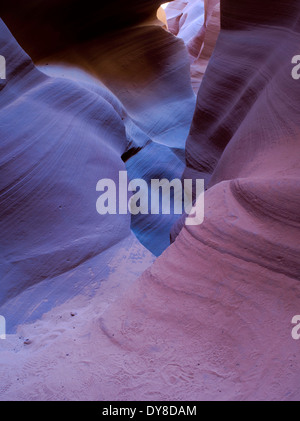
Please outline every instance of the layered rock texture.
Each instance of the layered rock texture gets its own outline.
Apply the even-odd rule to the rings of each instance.
[[[1,313],[7,316],[11,331],[25,321],[36,322],[18,327],[18,335],[12,335],[3,347],[1,373],[1,399],[180,400],[299,400],[299,343],[291,336],[293,316],[300,313],[299,209],[300,203],[300,116],[299,112],[300,82],[292,77],[292,57],[300,53],[300,6],[298,1],[262,0],[221,0],[221,31],[204,76],[197,79],[199,89],[196,108],[191,126],[194,99],[188,63],[192,56],[201,59],[201,51],[214,49],[207,28],[218,10],[217,1],[205,2],[206,13],[197,30],[179,40],[154,23],[149,2],[140,2],[148,11],[142,25],[137,2],[129,2],[135,21],[112,20],[121,30],[104,36],[111,44],[99,45],[92,39],[70,42],[76,49],[67,44],[43,58],[37,44],[29,51],[34,40],[28,38],[24,46],[37,63],[54,62],[77,65],[99,78],[102,84],[78,73],[69,81],[72,71],[59,67],[47,70],[49,75],[66,72],[64,78],[49,76],[37,69],[1,21],[1,54],[8,57],[8,78],[1,82],[0,102],[1,158]],[[138,219],[132,223],[144,245],[159,255],[158,245],[171,232],[172,244],[156,259],[131,235],[129,215],[100,217],[95,213],[96,181],[102,177],[115,179],[126,164],[131,177],[151,178],[155,175],[206,180],[205,221],[201,226],[185,226],[183,217],[177,221],[159,216]],[[201,3],[175,3],[166,12],[169,30],[177,35],[189,30],[180,20],[182,10],[191,10],[190,19]],[[27,39],[8,10],[4,10],[3,18],[21,43]],[[128,47],[119,49],[118,39]]]
[[[150,1],[134,2],[134,6],[125,7],[123,2],[114,1],[105,7],[101,4],[97,7],[91,6],[81,13],[81,2],[60,1],[60,14],[56,15],[56,7],[52,1],[43,2],[42,6],[34,2],[19,5],[18,11],[10,6],[3,7],[5,22],[36,64],[42,66],[42,70],[52,76],[64,76],[69,78],[70,74],[79,82],[89,82],[95,90],[100,83],[103,92],[103,84],[115,96],[122,105],[122,120],[125,127],[127,141],[122,156],[131,179],[140,178],[146,180],[166,178],[170,180],[181,177],[185,163],[185,144],[195,108],[196,98],[191,86],[188,54],[182,40],[178,39],[162,28],[162,23],[155,17],[159,3]],[[132,222],[133,229],[140,241],[156,255],[160,254],[169,246],[170,230],[177,218],[173,214],[162,218],[150,215],[146,217],[135,217]],[[74,75],[74,68],[78,68],[99,80],[98,84],[81,74]],[[34,35],[37,31],[41,36],[37,43]]]
[[[175,367],[185,366],[185,376],[191,375],[198,397],[212,398],[213,389],[207,385],[214,376],[216,389],[224,398],[296,398],[299,394],[298,388],[299,362],[297,358],[298,343],[290,337],[292,316],[298,312],[300,295],[299,228],[299,149],[300,120],[298,106],[300,95],[300,84],[291,77],[291,60],[299,47],[299,5],[294,1],[287,7],[280,2],[265,2],[262,13],[261,3],[223,1],[222,6],[222,31],[198,94],[197,106],[186,148],[187,167],[183,178],[204,178],[207,182],[205,221],[201,227],[183,227],[175,242],[134,285],[118,305],[112,307],[104,317],[102,323],[105,332],[122,346],[134,349],[141,346],[139,338],[150,338],[142,344],[142,352],[151,353],[156,343],[156,356],[165,366],[174,367],[173,382],[178,384]]]
[[[220,1],[216,0],[196,0],[186,1],[176,0],[168,4],[166,11],[168,29],[171,33],[182,39],[185,43],[189,54],[191,69],[191,80],[193,89],[197,93],[200,86],[210,58],[215,46],[220,30]]]

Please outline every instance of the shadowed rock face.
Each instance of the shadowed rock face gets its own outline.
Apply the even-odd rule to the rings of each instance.
[[[14,40],[4,24],[0,20],[0,39],[1,53],[6,57],[7,77],[2,83],[0,95],[1,145],[0,209],[1,241],[1,285],[0,304],[3,305],[34,285],[40,284],[44,286],[42,297],[32,296],[32,301],[16,303],[14,312],[2,307],[14,320],[21,321],[34,302],[43,301],[51,290],[50,284],[52,280],[109,249],[118,242],[130,235],[130,217],[117,215],[100,218],[96,211],[96,185],[98,180],[106,177],[117,180],[119,171],[126,168],[120,157],[128,147],[122,116],[122,106],[107,90],[99,87],[97,94],[70,81],[50,78],[36,69],[29,58]],[[70,285],[65,291],[62,280],[60,296],[70,295]],[[72,287],[76,288],[75,279]]]
[[[299,96],[299,86],[291,76],[292,65],[291,60],[298,50],[299,32],[299,6],[294,2],[290,2],[281,21],[279,17],[282,12],[282,3],[273,3],[273,12],[265,16],[263,25],[261,14],[257,23],[253,24],[254,16],[257,10],[252,2],[241,5],[239,9],[230,2],[223,1],[222,6],[222,30],[214,53],[209,63],[208,76],[204,78],[198,98],[194,117],[186,147],[186,156],[187,166],[184,173],[184,178],[205,178],[207,187],[224,180],[243,177],[280,177],[276,174],[297,174],[298,164],[291,164],[296,158],[295,152],[298,148],[299,115],[296,104]],[[179,223],[173,233],[179,232]],[[283,148],[287,152],[280,158]],[[246,18],[247,10],[249,14],[249,22]],[[270,7],[267,1],[265,8]]]
[[[12,31],[19,42],[34,61],[70,47],[82,42],[91,40],[108,33],[141,23],[143,21],[156,16],[156,12],[160,4],[160,0],[133,0],[126,2],[119,0],[112,0],[108,2],[96,2],[88,0],[84,4],[80,0],[31,0],[25,3],[21,0],[14,0],[1,5],[1,17]]]
[[[131,4],[125,12],[124,4],[118,9],[118,3],[91,11],[85,7],[81,17],[76,6],[70,10],[67,2],[61,4],[62,15],[51,16],[52,10],[56,10],[52,3],[37,6],[35,2],[29,2],[26,7],[26,14],[31,14],[28,23],[22,18],[22,24],[18,19],[22,16],[23,4],[17,14],[11,6],[6,6],[1,11],[6,23],[37,64],[42,65],[42,70],[51,76],[67,76],[72,72],[69,68],[80,68],[97,78],[99,82],[80,75],[79,79],[99,87],[102,93],[104,85],[114,94],[121,109],[121,119],[125,129],[126,143],[125,148],[121,155],[126,164],[130,179],[141,178],[150,183],[151,179],[172,179],[181,177],[184,169],[185,145],[193,115],[196,98],[191,88],[188,55],[185,49],[183,42],[164,30],[156,18],[157,2],[143,2]],[[161,217],[149,216],[132,218],[132,227],[139,240],[156,255],[160,254],[170,245],[170,229],[179,216],[173,215]],[[85,32],[85,23],[91,21],[91,26],[96,18],[99,31]],[[56,38],[46,38],[54,29],[64,44],[56,44]],[[36,34],[41,32],[40,39],[44,41],[41,49],[36,42]],[[101,27],[103,16],[110,25]],[[84,33],[83,37],[78,36],[80,27]],[[43,23],[43,29],[36,28]],[[67,12],[69,17],[62,18]]]
[[[299,122],[297,110],[291,103],[296,102],[299,88],[291,77],[291,59],[297,53],[299,36],[299,5],[294,0],[287,5],[280,1],[276,2],[266,1],[259,6],[251,0],[238,5],[234,2],[224,0],[222,4],[222,31],[218,41],[217,48],[210,62],[208,75],[204,81],[198,96],[196,111],[188,140],[186,153],[188,170],[195,170],[199,174],[204,174],[207,179],[213,174],[213,180],[218,176],[214,173],[221,157],[224,158],[223,153],[229,142],[231,151],[236,140],[244,145],[239,148],[240,159],[235,155],[234,162],[225,166],[228,172],[240,166],[244,167],[246,159],[252,161],[245,151],[254,150],[257,157],[259,148],[266,148],[268,144],[275,142],[291,125],[297,127]],[[259,125],[266,116],[270,119],[274,118],[271,113],[282,116],[283,121],[276,121],[265,128],[264,136],[257,134],[251,143],[240,132],[255,124],[251,122],[258,107],[266,107],[252,130],[260,134]]]

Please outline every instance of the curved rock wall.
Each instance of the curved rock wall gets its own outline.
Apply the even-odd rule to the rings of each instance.
[[[185,149],[182,130],[174,140],[166,136],[167,126],[159,125],[156,109],[166,109],[170,127],[180,107],[193,100],[188,74],[187,57],[182,43],[160,28],[144,25],[121,31],[139,53],[137,67],[147,69],[133,80],[134,74],[126,69],[126,55],[108,51],[109,64],[98,60],[93,42],[86,44],[95,74],[100,75],[115,95],[102,86],[49,77],[38,71],[1,22],[1,47],[9,57],[7,82],[1,81],[0,113],[1,143],[1,194],[0,198],[2,259],[1,264],[2,300],[1,315],[15,309],[11,324],[36,317],[75,295],[75,300],[53,309],[43,320],[21,329],[33,335],[31,351],[14,358],[17,338],[6,355],[7,363],[1,374],[4,392],[1,399],[78,398],[144,400],[148,397],[159,400],[299,400],[299,343],[292,338],[292,317],[299,313],[300,301],[299,237],[300,175],[299,156],[300,116],[299,112],[300,82],[292,77],[292,57],[300,52],[300,7],[298,1],[264,0],[221,0],[221,32],[198,93],[196,110]],[[185,178],[205,178],[205,222],[200,226],[185,226],[183,218],[173,230],[173,243],[136,281],[128,279],[127,268],[137,266],[136,275],[150,265],[151,257],[131,236],[128,216],[100,220],[92,213],[96,181],[103,176],[114,178],[119,169],[125,169],[124,152],[130,174],[183,174]],[[118,262],[121,268],[110,288],[108,281],[93,299],[93,290],[108,276],[103,269],[109,266],[114,255],[126,255],[127,266]],[[164,55],[151,45],[150,38],[134,37],[140,33],[158,37],[166,47]],[[77,304],[82,313],[77,323],[65,318],[71,304]],[[67,63],[88,63],[81,50],[79,56],[64,52]],[[148,47],[152,57],[162,58],[163,66],[146,60]],[[172,65],[170,86],[166,74],[169,53]],[[126,277],[121,296],[116,292]],[[84,289],[87,303],[79,300]],[[123,69],[125,82],[118,85]],[[68,369],[72,374],[72,384],[68,383]],[[187,111],[184,126],[186,131],[189,115]],[[114,61],[118,64],[110,79]],[[183,149],[187,157],[184,170]],[[141,231],[147,223],[139,221]],[[135,61],[128,52],[130,64]]]
[[[186,1],[176,0],[168,4],[166,11],[168,27],[169,31],[184,41],[190,57],[192,87],[197,94],[206,70],[210,58],[213,52],[220,30],[220,2],[217,0],[196,0]]]
[[[111,307],[102,319],[102,328],[106,335],[123,349],[139,350],[142,355],[155,356],[157,363],[166,373],[170,368],[169,386],[178,396],[180,387],[191,394],[181,393],[181,397],[199,399],[299,399],[298,378],[299,374],[298,343],[291,336],[291,318],[299,312],[300,294],[299,237],[300,174],[299,157],[300,117],[298,106],[300,95],[300,83],[292,78],[292,57],[300,50],[299,2],[261,1],[238,2],[223,0],[222,5],[222,30],[199,92],[196,111],[186,148],[187,166],[184,177],[206,178],[208,188],[205,198],[205,223],[199,227],[183,227],[175,242],[131,288],[117,305]],[[177,377],[180,367],[183,377]]]

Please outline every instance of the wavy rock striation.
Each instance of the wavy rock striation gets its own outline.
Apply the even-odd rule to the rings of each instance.
[[[175,394],[183,399],[299,399],[298,381],[300,369],[298,354],[298,343],[292,339],[292,317],[299,312],[300,301],[299,226],[300,184],[299,152],[300,120],[298,106],[300,95],[300,84],[291,77],[291,60],[298,50],[300,43],[300,10],[298,2],[292,1],[288,6],[280,1],[248,1],[241,3],[225,0],[222,3],[222,31],[198,95],[197,107],[186,149],[187,161],[185,177],[206,178],[207,184],[205,222],[201,227],[182,227],[176,241],[128,291],[123,299],[107,311],[101,322],[104,333],[123,349],[138,350],[141,354],[155,357],[158,366],[166,372],[173,367],[173,377],[168,377]],[[188,384],[189,393],[180,393],[180,387],[185,390],[185,380]],[[185,372],[181,377],[177,375],[179,368]]]
[[[1,52],[7,59],[7,78],[1,82],[0,108],[1,150],[0,222],[1,226],[1,288],[0,303],[2,313],[6,315],[9,329],[16,323],[25,322],[35,311],[35,316],[81,290],[95,278],[93,271],[98,266],[106,266],[110,258],[109,250],[126,239],[128,246],[132,243],[130,228],[130,215],[98,215],[96,211],[97,192],[96,187],[98,180],[104,178],[118,180],[119,172],[126,169],[121,157],[128,145],[123,119],[123,107],[107,89],[97,87],[97,93],[69,80],[49,77],[37,70],[29,58],[12,38],[5,25],[1,22],[0,35]]]
[[[168,29],[170,32],[183,40],[187,48],[190,58],[192,86],[196,94],[201,84],[204,75],[210,58],[214,49],[220,30],[220,2],[217,0],[195,0],[187,1],[175,0],[169,4],[166,10]]]
[[[1,199],[0,203],[2,238],[1,279],[2,284],[0,302],[2,313],[9,314],[9,308],[19,308],[8,320],[8,327],[12,328],[21,321],[33,320],[44,312],[90,285],[99,277],[99,267],[103,268],[102,277],[106,278],[106,267],[110,257],[128,241],[128,249],[135,242],[130,230],[130,223],[138,238],[157,256],[170,245],[170,230],[178,215],[148,215],[132,218],[128,215],[99,216],[96,211],[97,192],[96,187],[98,180],[108,178],[118,181],[119,171],[128,171],[129,179],[140,178],[149,181],[154,178],[180,178],[184,169],[184,156],[185,142],[193,115],[195,100],[190,84],[188,57],[183,43],[161,28],[156,18],[153,1],[137,8],[133,17],[116,17],[111,28],[104,26],[98,32],[92,31],[83,39],[76,39],[85,27],[75,8],[64,21],[64,26],[62,31],[60,18],[51,15],[52,2],[36,9],[36,3],[29,1],[24,11],[21,3],[17,12],[9,4],[1,7],[2,16],[38,63],[44,64],[38,70],[1,21],[0,51],[7,60],[7,79],[1,82],[1,183]],[[61,32],[59,39],[48,36],[59,28]],[[62,7],[62,17],[69,9],[67,1]],[[78,19],[84,26],[71,31]],[[106,16],[116,12],[109,5]],[[36,41],[35,30],[40,31],[40,40]],[[23,13],[27,18],[20,24],[19,19]],[[41,29],[37,16],[45,22]],[[148,255],[141,245],[140,252]],[[28,295],[36,298],[29,302]],[[85,72],[92,70],[93,77]],[[138,25],[144,18],[146,23]]]
[[[42,7],[33,2],[19,4],[17,11],[13,4],[1,6],[1,15],[12,32],[36,64],[42,65],[42,70],[53,76],[65,75],[68,79],[75,66],[97,78],[103,92],[103,85],[112,92],[122,105],[122,117],[126,132],[127,144],[122,157],[126,164],[130,179],[140,178],[150,183],[151,179],[173,179],[182,177],[185,161],[185,144],[189,131],[195,107],[196,98],[191,86],[188,54],[183,42],[162,28],[162,23],[157,20],[156,13],[160,2],[145,1],[141,2],[134,1],[125,7],[124,2],[114,1],[104,7],[100,4],[89,8],[88,3],[82,12],[76,1],[71,1],[74,7],[70,8],[70,1],[64,0],[59,3],[60,14],[56,15],[54,2],[44,2]],[[132,218],[132,228],[139,239],[155,256],[160,254],[170,245],[170,229],[179,216],[166,214],[162,217],[147,215]],[[76,74],[78,82],[86,81],[86,77]],[[60,66],[55,69],[49,69],[50,65]],[[97,85],[94,79],[90,84]],[[89,30],[85,22],[89,22]],[[36,32],[40,39],[36,40]]]

